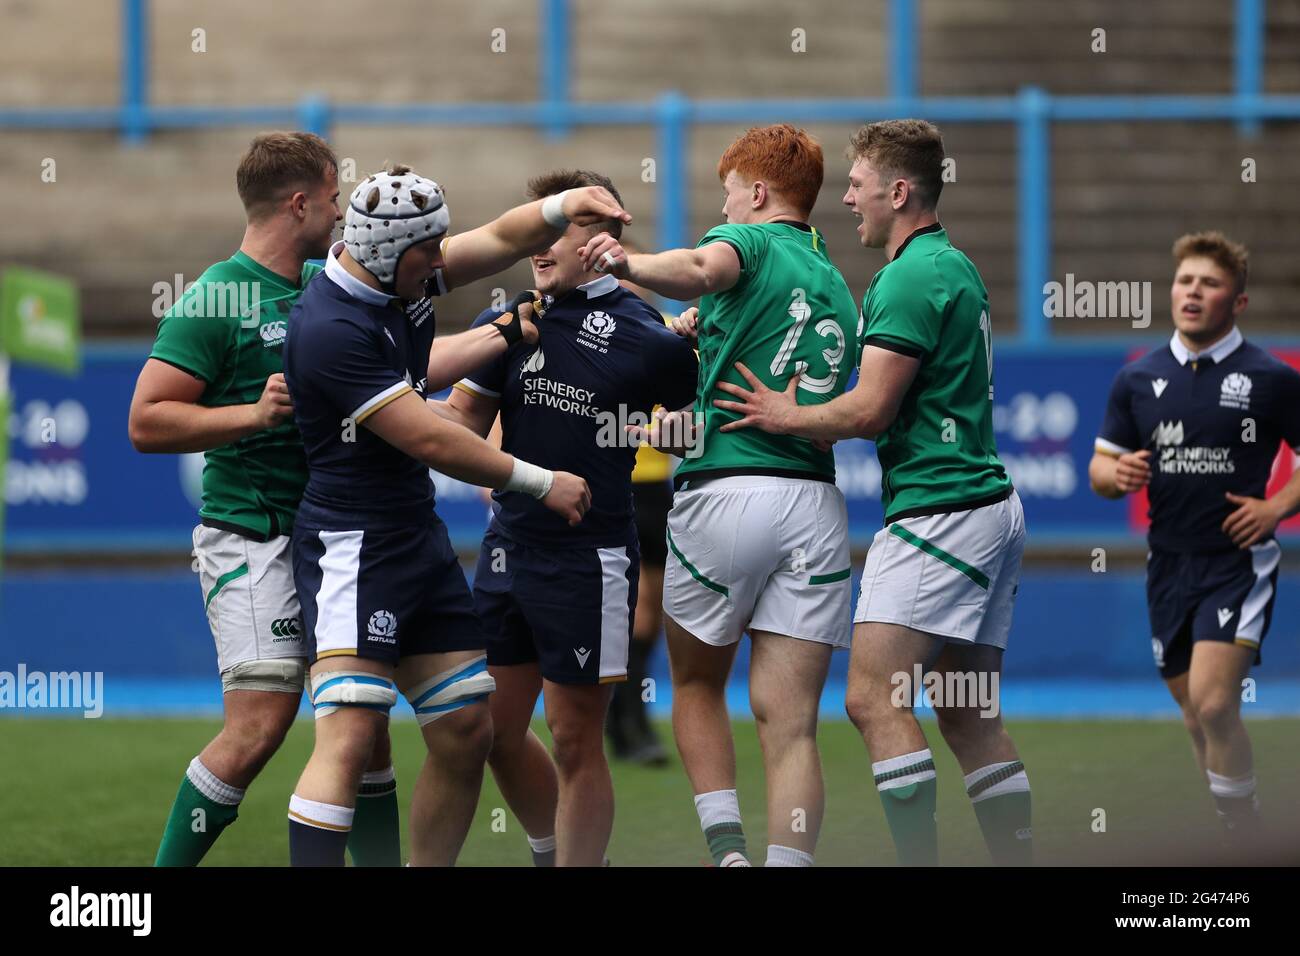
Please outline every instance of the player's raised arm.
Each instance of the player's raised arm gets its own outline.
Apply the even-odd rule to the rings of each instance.
[[[546,250],[570,224],[589,225],[610,220],[630,223],[632,218],[604,187],[594,186],[573,189],[513,208],[489,223],[468,232],[449,237],[443,244],[444,266],[442,272],[443,286],[448,289],[500,272],[521,259]]]
[[[600,272],[607,272],[668,297],[680,300],[688,300],[725,291],[735,286],[741,276],[741,263],[735,249],[727,242],[716,242],[693,249],[676,249],[654,254],[628,254],[617,239],[605,232],[593,237],[578,253],[584,264]]]
[[[128,422],[129,439],[136,450],[143,453],[185,453],[211,450],[234,442],[250,434],[281,424],[292,416],[293,409],[283,375],[277,372],[268,378],[262,394],[256,403],[214,407],[197,404],[207,386],[203,380],[161,360],[147,359],[137,381],[130,408]]]
[[[889,428],[920,366],[919,358],[869,344],[864,348],[858,381],[853,389],[827,403],[799,406],[796,397],[800,374],[792,376],[783,393],[769,388],[743,364],[737,362],[736,367],[753,391],[723,381],[717,384],[719,390],[735,396],[737,400],[714,399],[713,406],[740,414],[741,419],[721,426],[723,433],[753,426],[773,434],[788,434],[815,440],[830,441],[859,437],[873,439]]]

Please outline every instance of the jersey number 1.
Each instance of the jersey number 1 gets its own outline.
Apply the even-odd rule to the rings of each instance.
[[[802,376],[797,387],[814,393],[825,394],[833,389],[838,378],[840,363],[844,357],[846,346],[845,335],[839,325],[832,318],[823,318],[815,325],[815,331],[823,336],[830,336],[835,342],[834,347],[822,349],[822,354],[828,366],[828,372],[825,376],[815,377],[803,375],[809,367],[807,362],[795,360],[793,372]],[[787,314],[794,320],[770,366],[771,375],[779,379],[784,377],[785,369],[793,357],[801,336],[811,317],[812,311],[806,300],[806,291],[801,288],[794,288],[792,295],[792,301]]]
[[[980,318],[980,328],[985,345],[988,381],[988,390],[989,400],[993,401],[993,386],[992,379],[993,365],[991,339],[991,321],[987,310],[982,310]]]

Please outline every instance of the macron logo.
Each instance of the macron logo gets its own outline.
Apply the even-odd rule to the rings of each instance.
[[[1225,608],[1220,608],[1217,612],[1219,627],[1223,628],[1234,615],[1235,612],[1231,609]]]
[[[1152,385],[1155,396],[1159,398],[1167,386],[1168,382],[1163,377],[1152,381]]]
[[[574,650],[575,656],[579,663],[580,668],[584,668],[591,652],[589,649],[579,648]]]

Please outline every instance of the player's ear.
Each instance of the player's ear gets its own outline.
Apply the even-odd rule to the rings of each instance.
[[[910,193],[910,183],[905,179],[900,178],[894,181],[893,186],[891,199],[893,208],[896,210],[902,209],[906,204]]]
[[[1243,291],[1236,296],[1233,303],[1232,312],[1234,319],[1240,316],[1246,309],[1248,302],[1248,294]]]

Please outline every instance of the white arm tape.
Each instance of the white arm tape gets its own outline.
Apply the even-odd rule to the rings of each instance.
[[[544,220],[553,228],[562,230],[566,228],[569,222],[563,211],[564,198],[570,190],[565,190],[559,193],[549,196],[544,200],[541,210]]]
[[[517,457],[514,460],[512,475],[502,490],[510,492],[522,492],[540,500],[548,494],[553,484],[554,472],[529,463]]]

